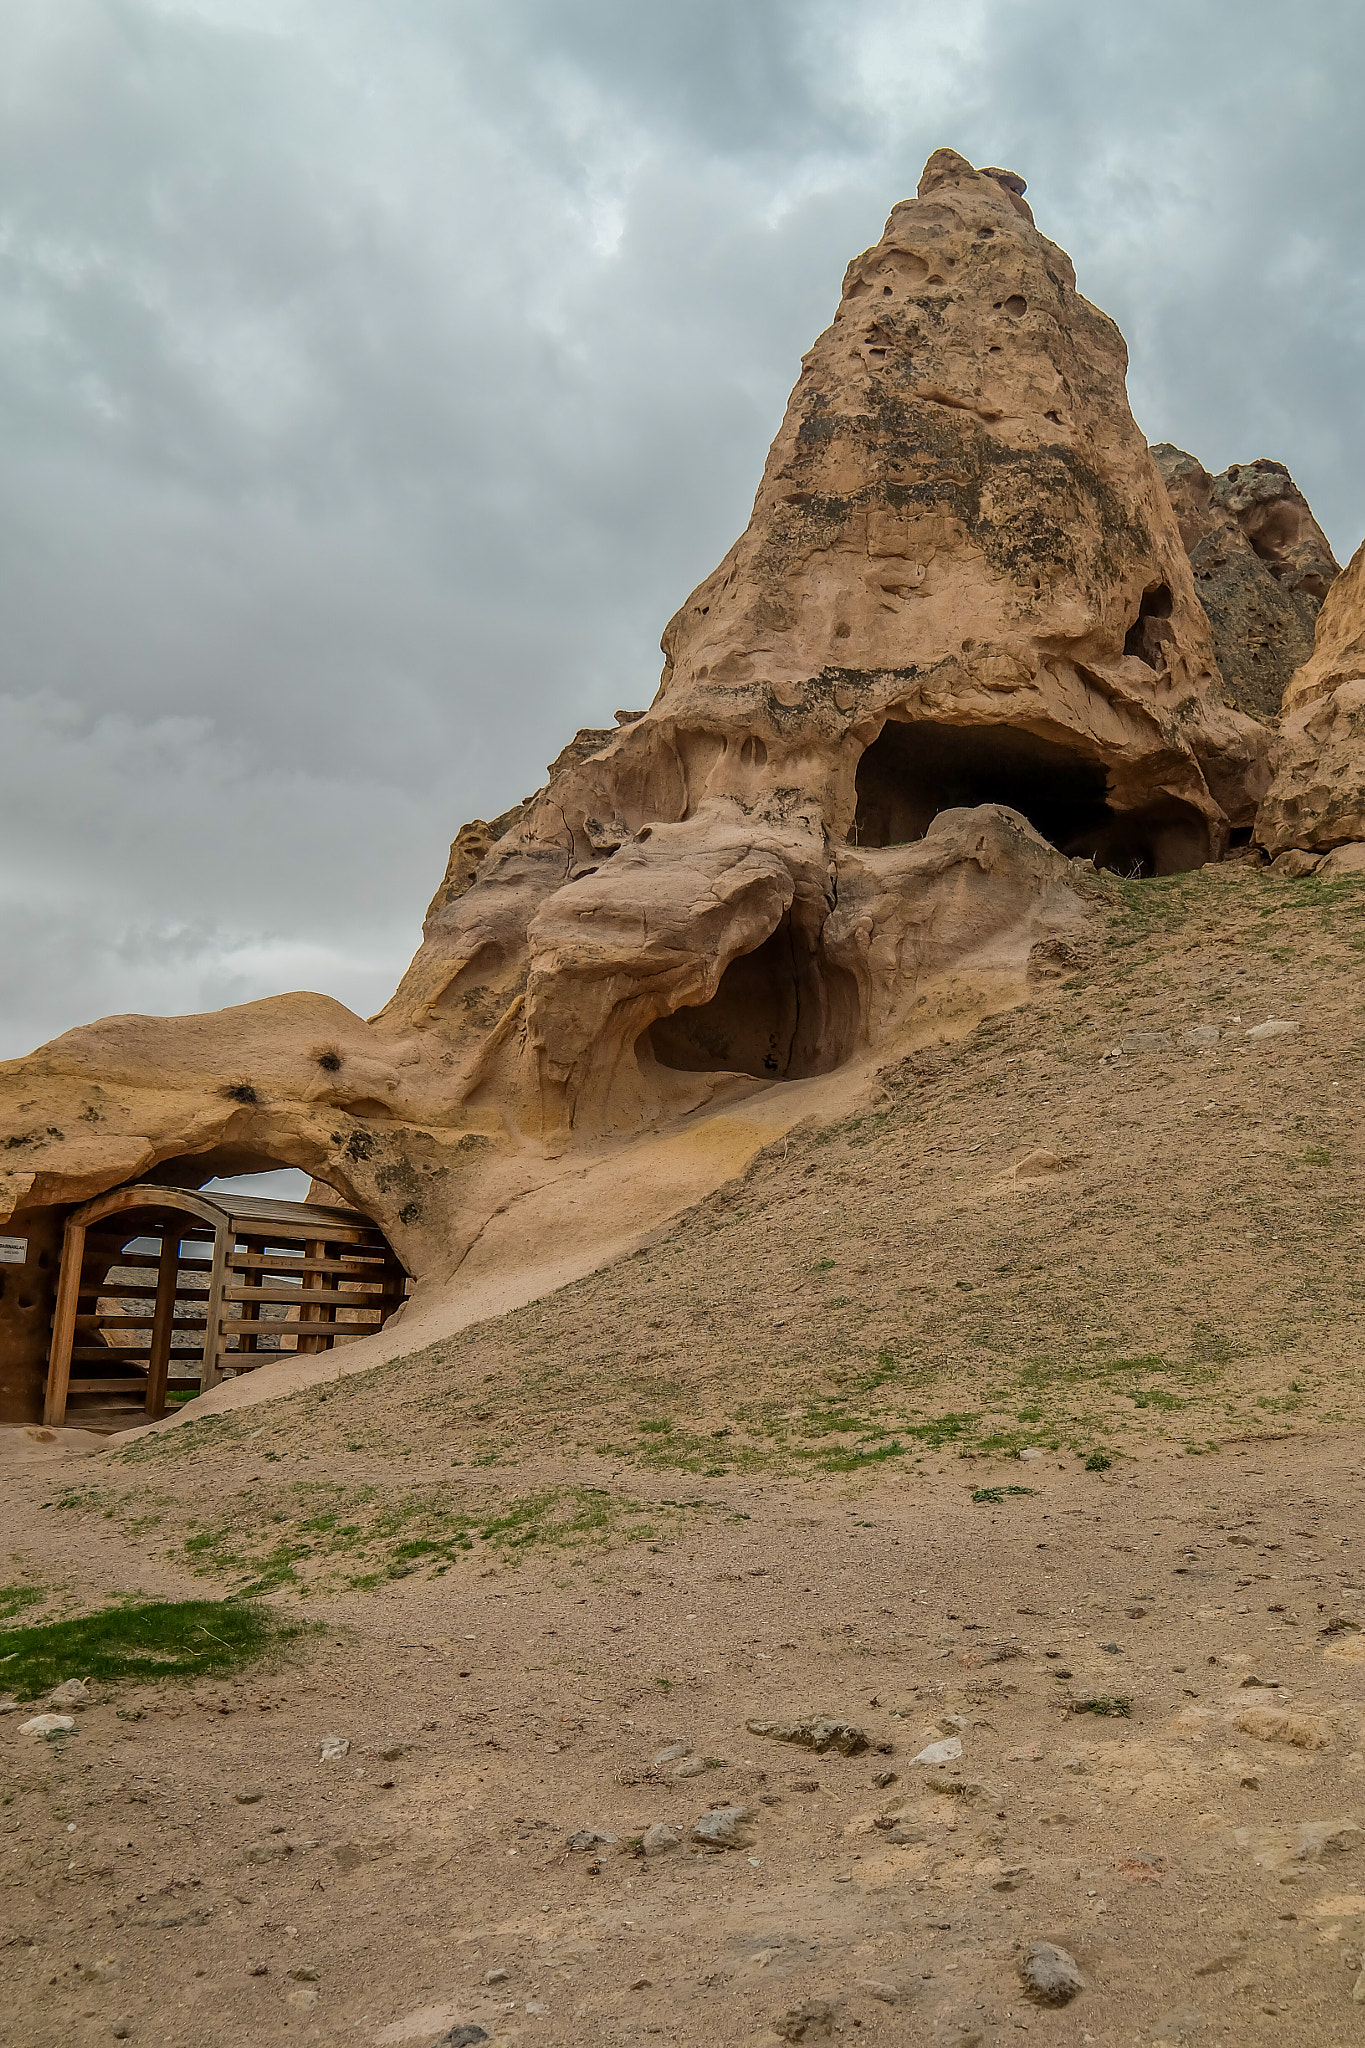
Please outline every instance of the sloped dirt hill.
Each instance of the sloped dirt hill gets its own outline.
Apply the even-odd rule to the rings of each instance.
[[[907,2039],[994,2048],[1024,2028],[1063,2041],[1350,2042],[1365,2024],[1362,1648],[1359,1213],[1362,889],[1228,868],[1113,889],[1091,960],[957,1042],[917,1049],[885,1074],[884,1099],[859,1120],[799,1129],[635,1258],[407,1361],[12,1480],[7,1497],[9,1576],[42,1595],[22,1620],[130,1598],[252,1592],[326,1626],[277,1664],[219,1684],[109,1687],[51,1744],[0,1718],[8,1779],[2,1919],[24,2044],[137,2040],[434,2043],[466,2023],[503,2042]],[[862,1754],[816,1756],[749,1731],[748,1720],[841,1713],[867,1732]],[[1085,1988],[1056,2011],[1028,1998],[1018,1967],[1039,1938],[1073,1955]],[[741,1847],[707,1851],[688,1834],[704,1810],[742,1805]],[[637,1854],[655,1823],[680,1844]],[[913,1762],[945,1739],[962,1757]]]

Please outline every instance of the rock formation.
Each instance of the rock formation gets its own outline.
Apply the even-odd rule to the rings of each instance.
[[[1215,478],[1193,457],[1168,443],[1151,449],[1165,483],[1194,576],[1196,589],[1209,621],[1226,697],[1241,710],[1265,722],[1277,717],[1291,676],[1312,652],[1317,614],[1339,569],[1326,538],[1285,466],[1265,458],[1232,466]]]
[[[1250,824],[1267,779],[1267,734],[1223,699],[1210,631],[1162,480],[1126,404],[1124,343],[1113,323],[1077,293],[1069,258],[1035,229],[1020,179],[940,149],[875,246],[850,264],[833,322],[806,356],[744,534],[666,628],[664,677],[651,708],[573,740],[542,790],[499,820],[461,831],[413,963],[388,1007],[368,1026],[324,998],[299,994],[195,1019],[116,1018],[72,1033],[0,1072],[8,1208],[49,1256],[62,1209],[112,1184],[160,1173],[186,1183],[275,1163],[298,1164],[380,1222],[411,1270],[433,1285],[451,1272],[490,1215],[560,1154],[630,1138],[714,1099],[813,1075],[892,1048],[937,980],[966,971],[1017,1000],[1028,967],[1063,958],[1092,860],[1141,876],[1200,865]],[[10,1348],[30,1375],[43,1310],[31,1293],[29,1333]]]
[[[1328,592],[1319,615],[1313,653],[1292,678],[1285,693],[1277,774],[1257,816],[1256,841],[1274,856],[1295,848],[1321,853],[1365,840],[1365,543]]]

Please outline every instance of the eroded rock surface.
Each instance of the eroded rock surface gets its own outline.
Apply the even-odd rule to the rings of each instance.
[[[1284,699],[1278,770],[1259,812],[1255,838],[1273,855],[1295,847],[1323,853],[1365,839],[1365,547],[1364,543],[1331,588],[1320,612],[1313,653],[1292,678]]]
[[[1223,699],[1212,639],[1165,487],[1126,403],[1124,343],[1112,321],[1077,293],[1070,259],[1035,228],[1020,178],[938,150],[877,244],[850,264],[833,321],[805,358],[744,534],[666,628],[664,677],[651,707],[573,738],[533,798],[458,834],[415,959],[386,1010],[368,1025],[322,996],[291,995],[196,1019],[105,1019],[0,1070],[4,1208],[52,1249],[64,1208],[116,1183],[158,1174],[190,1184],[271,1164],[297,1165],[376,1219],[419,1277],[446,1277],[485,1227],[560,1152],[632,1137],[722,1096],[818,1075],[891,1046],[937,979],[967,973],[1002,1002],[1022,999],[1033,962],[1072,956],[1092,860],[1140,876],[1192,867],[1222,852],[1232,826],[1249,827],[1267,779],[1267,734]]]
[[[1249,715],[1268,722],[1277,716],[1292,674],[1312,653],[1318,611],[1340,569],[1325,536],[1285,465],[1263,458],[1211,475],[1196,458],[1166,442],[1151,449],[1168,493],[1190,561],[1199,597],[1209,620],[1227,699]]]

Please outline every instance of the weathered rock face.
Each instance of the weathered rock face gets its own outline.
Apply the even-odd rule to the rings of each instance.
[[[1255,839],[1273,855],[1295,847],[1319,852],[1365,840],[1365,547],[1364,543],[1329,591],[1319,614],[1314,652],[1291,680],[1284,698],[1278,770],[1258,814]]]
[[[489,1029],[500,1015],[534,1067],[521,1093],[559,1132],[579,1124],[587,1062],[600,1070],[588,1094],[610,1093],[644,1041],[681,1061],[671,1014],[709,1005],[732,961],[771,948],[735,978],[764,974],[786,944],[805,1015],[843,1016],[847,1000],[823,955],[826,925],[854,857],[917,841],[940,808],[1002,802],[1024,813],[1054,846],[1142,873],[1195,865],[1222,847],[1230,822],[1248,827],[1266,780],[1266,735],[1223,703],[1207,624],[1163,485],[1125,402],[1123,343],[1112,323],[1077,294],[1068,258],[1035,230],[1016,178],[983,174],[943,150],[928,164],[919,199],[895,208],[880,244],[850,265],[835,321],[807,356],[743,537],[667,628],[664,681],[651,709],[566,764],[485,859],[474,886],[429,921],[424,944],[382,1023],[438,1030],[458,1059],[486,1078]],[[768,1051],[780,1075],[830,1057],[848,1033],[831,1025],[822,1050]],[[710,879],[719,861],[729,879],[722,911]]]
[[[10,1134],[8,1207],[34,1222],[117,1182],[161,1172],[188,1183],[269,1163],[298,1164],[377,1220],[418,1275],[448,1275],[488,1219],[563,1150],[633,1135],[714,1099],[818,1074],[896,1041],[936,980],[961,974],[1017,1000],[1030,956],[1058,959],[1087,911],[1077,857],[1148,875],[1200,864],[1251,818],[1266,781],[1266,734],[1222,699],[1209,628],[1161,479],[1126,404],[1124,344],[1112,322],[1077,294],[1070,260],[1035,229],[1019,179],[939,150],[876,246],[850,264],[834,321],[806,357],[743,536],[666,629],[664,678],[651,708],[571,741],[542,791],[499,819],[463,828],[409,973],[371,1026],[317,996],[291,996],[202,1019],[106,1019],[0,1071],[0,1130]]]
[[[1311,654],[1318,611],[1339,569],[1326,538],[1285,466],[1267,459],[1236,465],[1214,477],[1193,457],[1168,443],[1152,447],[1189,557],[1197,592],[1208,617],[1227,699],[1239,709],[1265,722],[1276,718],[1292,674]]]

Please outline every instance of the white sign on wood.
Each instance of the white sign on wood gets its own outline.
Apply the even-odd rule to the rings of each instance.
[[[26,1237],[10,1236],[0,1236],[0,1265],[14,1265],[21,1266],[27,1263],[28,1241]]]

